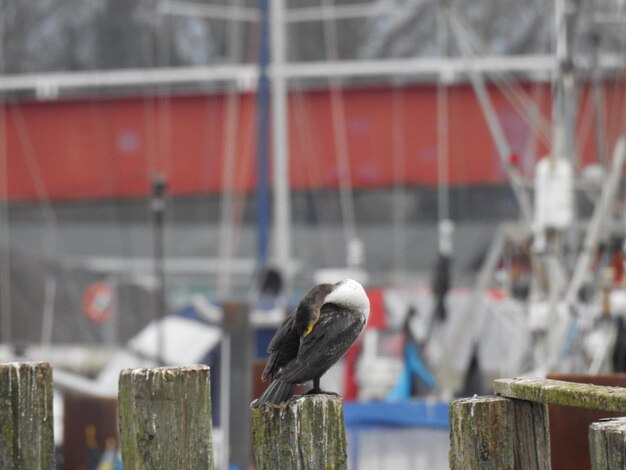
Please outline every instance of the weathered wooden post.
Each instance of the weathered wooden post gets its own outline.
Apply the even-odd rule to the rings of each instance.
[[[196,470],[213,469],[211,406],[210,391],[210,367],[199,365],[190,367],[166,367],[151,369],[124,370],[120,373],[119,386],[119,421],[122,444],[122,458],[125,469],[141,469],[170,468]]]
[[[53,405],[52,366],[48,363],[25,362],[0,364],[0,469],[38,470],[50,470],[55,469],[53,427]]]
[[[591,468],[593,470],[604,470],[621,469],[625,467],[626,463],[626,418],[613,418],[594,423],[590,426],[589,433],[589,437]]]
[[[534,403],[491,396],[492,397],[478,397],[456,400],[450,403],[450,444],[449,463],[452,470],[498,469],[525,470],[550,468],[550,444],[546,405]]]
[[[328,395],[312,395],[299,397],[284,404],[276,405],[267,404],[259,407],[251,407],[253,443],[257,468],[259,470],[280,470],[284,469],[311,470],[323,469],[328,470],[347,469],[347,453],[342,401],[340,397]]]

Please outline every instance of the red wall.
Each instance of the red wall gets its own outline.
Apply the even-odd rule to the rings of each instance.
[[[219,192],[224,185],[224,154],[226,141],[234,142],[235,162],[232,183],[236,190],[252,191],[255,181],[255,124],[254,95],[236,96],[229,106],[236,126],[227,126],[227,99],[223,96],[187,96],[6,103],[6,116],[8,188],[0,191],[12,200],[70,199],[144,196],[148,194],[150,175],[157,171],[166,173],[171,194],[177,195]],[[292,92],[289,103],[290,178],[292,187],[299,189],[338,186],[339,174],[336,148],[347,147],[350,181],[355,188],[386,187],[394,184],[437,185],[437,88],[431,85],[392,88],[345,89],[335,102],[336,109],[345,110],[345,133],[334,134],[331,96],[328,91]],[[452,185],[504,184],[505,176],[477,101],[469,85],[449,87],[447,111],[448,115],[449,177]],[[514,152],[519,155],[521,171],[529,176],[536,159],[546,153],[546,146],[529,127],[527,120],[505,96],[492,86],[491,95],[496,111]],[[578,139],[584,162],[596,161],[594,127],[588,91],[582,93]],[[623,85],[607,84],[605,90],[611,145],[623,125]],[[545,120],[549,122],[551,97],[548,85],[524,85],[521,90],[539,109]],[[231,129],[233,140],[226,139],[226,129]],[[549,137],[549,125],[539,123]]]

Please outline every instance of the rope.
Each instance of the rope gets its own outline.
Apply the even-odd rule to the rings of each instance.
[[[46,225],[50,230],[44,230],[44,248],[47,253],[51,254],[56,252],[57,244],[57,233],[58,225],[56,217],[52,209],[49,196],[45,186],[39,166],[36,160],[35,153],[31,143],[21,109],[19,105],[12,102],[9,109],[16,127],[18,138],[26,159],[27,166],[36,191],[37,196],[42,207],[44,218]]]
[[[226,298],[232,294],[232,276],[230,268],[235,248],[235,207],[236,203],[235,184],[235,168],[237,153],[237,125],[240,113],[239,98],[236,83],[231,81],[228,85],[225,104],[224,139],[222,179],[222,190],[219,241],[219,257],[221,266],[223,266],[218,275],[217,290],[220,298]],[[238,53],[241,46],[241,38],[239,22],[233,19],[228,30],[228,43],[230,47],[229,54],[231,61],[235,62],[238,57]],[[238,0],[232,4],[236,8],[241,4]]]
[[[4,245],[6,248],[6,259],[1,263],[0,270],[0,338],[3,343],[10,343],[12,336],[12,320],[10,274],[10,254],[9,249],[10,245],[9,220],[8,206],[9,202],[8,179],[8,163],[7,148],[6,115],[7,111],[6,102],[6,98],[3,93],[0,96],[0,194],[3,198],[0,215],[0,250]],[[0,14],[0,74],[4,73],[5,69],[4,26],[4,14]],[[3,0],[0,0],[0,12],[4,13],[5,6]]]
[[[502,92],[504,97],[525,121],[541,141],[544,144],[549,147],[551,140],[550,130],[551,126],[550,121],[544,117],[531,97],[519,86],[518,81],[514,80],[509,73],[502,71],[493,72],[495,77],[491,82]],[[485,53],[487,50],[487,45],[477,35],[472,29],[468,27],[462,15],[455,14],[454,19],[457,24],[462,27],[464,36],[468,39],[468,44],[474,53]]]
[[[448,143],[449,125],[448,92],[448,87],[443,81],[443,77],[439,77],[437,84],[437,141],[438,157],[437,161],[438,177],[438,216],[439,222],[449,219],[449,147]],[[438,16],[437,41],[442,55],[447,56],[448,41],[445,17],[444,13],[440,12]]]
[[[396,272],[403,272],[407,270],[406,216],[405,205],[406,194],[404,186],[406,182],[404,178],[406,161],[406,143],[405,96],[404,89],[394,85],[392,92],[392,122],[394,122],[392,138],[393,196],[392,216],[394,231],[394,242],[393,246],[394,268]]]
[[[340,202],[343,218],[343,226],[346,245],[356,237],[356,224],[352,190],[349,148],[347,138],[346,117],[341,80],[333,76],[329,81],[331,100],[331,114],[336,152],[339,183]],[[323,25],[326,50],[330,60],[339,60],[339,55],[336,24],[336,20],[324,20]],[[322,0],[322,11],[332,12],[335,3],[331,0]]]
[[[294,118],[296,125],[295,131],[302,143],[301,150],[303,156],[302,160],[306,166],[305,173],[309,182],[322,181],[321,165],[316,157],[320,152],[317,140],[312,136],[316,133],[312,128],[313,126],[312,121],[307,110],[301,81],[298,79],[296,92],[294,95],[294,103],[295,107]],[[329,214],[333,206],[330,194],[326,191],[322,190],[312,194],[312,206],[316,220],[323,222],[324,214]],[[332,265],[334,261],[332,253],[330,249],[332,245],[332,239],[329,233],[322,230],[317,230],[321,243],[322,253],[324,265],[328,266]],[[327,225],[322,222],[322,226]]]

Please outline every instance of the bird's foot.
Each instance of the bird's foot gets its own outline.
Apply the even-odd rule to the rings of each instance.
[[[312,388],[303,395],[313,395],[322,394],[336,396],[340,397],[340,394],[335,392],[321,390],[320,388],[314,388],[316,387]]]

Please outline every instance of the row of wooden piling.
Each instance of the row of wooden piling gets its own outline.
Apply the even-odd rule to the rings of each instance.
[[[454,400],[450,406],[450,466],[452,470],[492,469],[547,470],[551,468],[550,441],[547,405],[560,405],[626,413],[626,389],[540,379],[500,379],[494,383],[495,396]],[[118,411],[122,458],[125,469],[148,469],[169,468],[202,470],[214,468],[209,367],[202,365],[186,367],[170,367],[121,371],[119,381]],[[346,441],[341,398],[332,396],[301,397],[279,406],[271,405],[251,409],[252,439],[257,469],[347,469]],[[49,363],[0,363],[0,469],[51,470],[55,468],[53,425],[53,370]],[[626,417],[593,423],[589,431],[590,465],[591,470],[609,470],[626,467]]]
[[[204,364],[187,367],[167,367],[151,369],[123,370],[119,378],[118,413],[122,460],[125,469],[186,469],[201,470],[214,468],[212,429],[210,370]],[[258,469],[347,469],[346,443],[341,398],[328,396],[301,397],[281,406],[268,405],[252,409],[253,446]],[[53,370],[49,363],[0,363],[0,469],[50,470],[55,469],[53,425]]]

